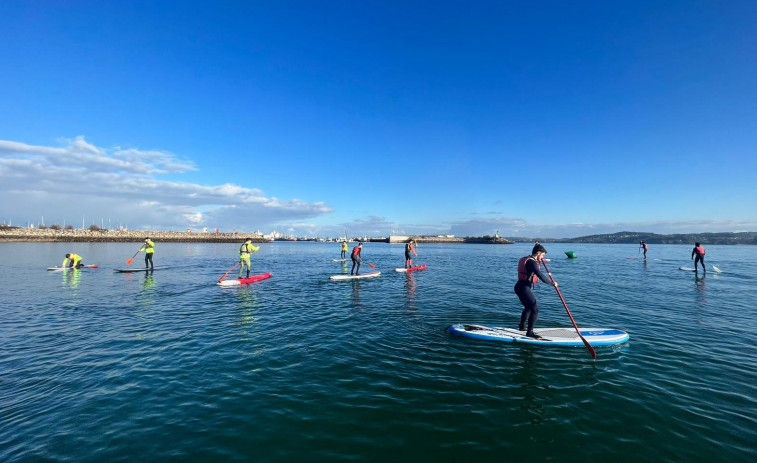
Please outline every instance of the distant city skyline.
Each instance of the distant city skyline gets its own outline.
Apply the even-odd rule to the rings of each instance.
[[[753,2],[527,2],[234,2],[178,1],[120,3],[83,1],[72,2],[5,2],[0,7],[4,68],[0,80],[0,222],[21,226],[41,222],[139,230],[214,230],[333,237],[341,236],[434,235],[566,238],[623,231],[670,233],[757,231],[756,184],[757,168],[757,62],[756,8]]]

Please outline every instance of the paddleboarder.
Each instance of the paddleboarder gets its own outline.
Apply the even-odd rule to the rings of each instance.
[[[145,268],[154,269],[153,259],[154,249],[154,243],[148,236],[144,241],[144,245],[140,248],[140,252],[145,252]]]
[[[359,275],[359,269],[362,262],[361,254],[363,243],[359,241],[359,244],[353,248],[351,255],[352,264],[352,268],[350,274],[351,275],[356,274],[354,275]],[[357,267],[357,272],[356,270]]]
[[[81,262],[83,258],[77,254],[73,253],[67,253],[62,263],[61,267],[78,268],[82,266]]]
[[[706,274],[706,268],[704,262],[705,250],[703,246],[701,246],[699,242],[696,242],[691,254],[691,258],[694,259],[694,271],[697,272],[697,262],[701,263],[702,269]]]
[[[647,242],[646,244],[643,240],[641,241],[640,242],[640,248],[643,249],[643,256],[646,261],[648,248]]]
[[[342,259],[346,259],[348,250],[348,246],[346,241],[342,241],[341,246],[341,253],[340,258]]]
[[[253,245],[251,238],[247,238],[241,246],[239,251],[241,264],[239,272],[239,278],[241,278],[243,270],[246,265],[246,277],[249,278],[251,269],[250,266],[250,257],[253,252],[257,252],[260,248]]]
[[[411,239],[410,241],[405,244],[405,268],[411,268],[413,265],[413,261],[411,253],[417,255],[414,245],[415,245],[415,240]]]
[[[518,280],[514,287],[514,291],[518,297],[524,308],[519,325],[519,331],[526,331],[526,336],[537,339],[542,338],[535,334],[533,330],[536,321],[538,317],[538,304],[531,287],[538,281],[537,278],[550,286],[558,287],[557,282],[550,281],[540,270],[541,266],[540,263],[547,251],[538,241],[533,247],[531,255],[522,257],[518,263]]]

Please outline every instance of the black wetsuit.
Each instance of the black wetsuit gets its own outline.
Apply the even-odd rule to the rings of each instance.
[[[526,280],[519,279],[515,285],[514,290],[524,308],[519,326],[519,330],[523,331],[526,327],[528,333],[532,333],[535,322],[538,317],[538,304],[532,289],[532,276],[536,276],[545,283],[552,285],[551,281],[542,274],[537,263],[534,259],[528,259],[525,266],[527,278]]]
[[[360,256],[361,250],[361,248],[357,247],[355,247],[352,252],[351,257],[352,263],[351,276],[354,273],[358,275],[359,275],[359,270],[362,260]],[[357,266],[357,272],[355,273],[356,268]]]
[[[692,251],[692,257],[694,257],[694,268],[696,272],[697,270],[697,264],[700,263],[704,272],[706,272],[706,268],[704,263],[704,259],[705,253],[703,252],[700,253],[698,248],[696,246]],[[704,250],[704,248],[701,249]]]

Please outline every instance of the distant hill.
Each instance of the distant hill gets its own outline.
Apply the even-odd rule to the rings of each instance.
[[[544,243],[604,243],[637,244],[642,240],[650,244],[693,244],[697,242],[704,244],[730,245],[741,244],[757,245],[757,232],[742,232],[734,233],[730,232],[710,233],[675,234],[661,234],[642,232],[634,232],[624,231],[611,234],[602,234],[560,239],[512,237],[508,237],[509,241],[520,242],[531,242],[538,241]]]

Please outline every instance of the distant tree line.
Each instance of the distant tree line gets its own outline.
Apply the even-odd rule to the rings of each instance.
[[[642,232],[632,232],[625,231],[616,233],[591,235],[573,238],[556,239],[542,238],[507,238],[516,242],[529,242],[538,241],[544,243],[602,243],[637,244],[642,240],[650,244],[693,244],[698,241],[703,244],[724,245],[748,244],[757,245],[757,232],[732,232],[710,233],[672,234],[661,234]]]

